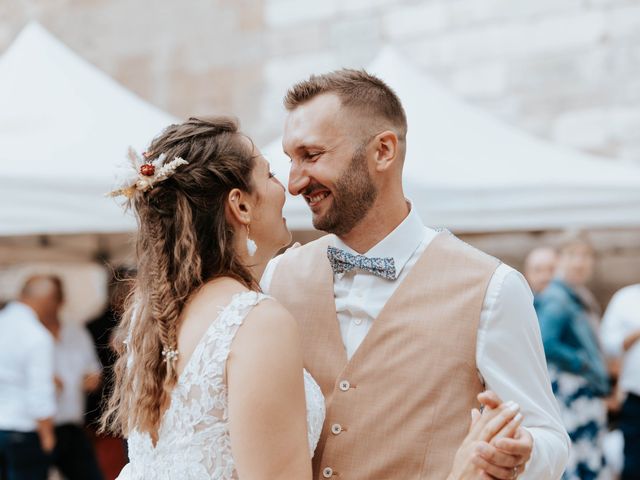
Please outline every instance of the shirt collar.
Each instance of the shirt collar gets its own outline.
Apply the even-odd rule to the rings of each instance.
[[[384,258],[389,257],[394,259],[397,279],[406,264],[421,244],[425,236],[425,227],[419,215],[412,205],[410,201],[407,201],[410,209],[409,214],[405,218],[396,228],[377,244],[363,255],[370,257]],[[357,256],[359,254],[346,245],[340,238],[336,236],[334,242],[334,246]]]
[[[12,311],[27,318],[34,320],[40,324],[38,317],[36,313],[32,308],[25,304],[21,302],[17,301],[11,301],[6,305],[4,310],[7,312]]]

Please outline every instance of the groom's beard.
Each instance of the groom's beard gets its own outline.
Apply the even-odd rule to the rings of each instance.
[[[373,204],[377,196],[377,190],[368,172],[366,158],[365,146],[363,145],[356,150],[349,164],[336,183],[332,193],[331,206],[324,216],[314,216],[313,224],[316,229],[328,232],[340,236],[348,233],[362,220]]]

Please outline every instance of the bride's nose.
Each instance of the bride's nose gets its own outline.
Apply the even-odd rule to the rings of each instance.
[[[286,188],[282,182],[278,178],[274,176],[273,178],[282,189],[286,191]]]

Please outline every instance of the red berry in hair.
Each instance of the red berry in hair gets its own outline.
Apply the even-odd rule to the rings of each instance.
[[[145,176],[153,176],[155,173],[155,169],[154,165],[150,164],[143,164],[140,168],[140,173]]]

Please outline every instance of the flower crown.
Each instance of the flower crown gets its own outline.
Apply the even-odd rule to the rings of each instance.
[[[152,188],[158,183],[163,181],[173,175],[178,167],[190,163],[180,157],[176,157],[171,161],[165,164],[166,156],[163,152],[154,160],[147,159],[150,155],[145,152],[140,156],[132,147],[129,147],[128,154],[129,163],[132,168],[133,172],[129,169],[120,183],[120,186],[106,195],[111,197],[124,196],[129,199],[135,194],[136,190],[145,192]]]

